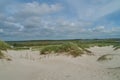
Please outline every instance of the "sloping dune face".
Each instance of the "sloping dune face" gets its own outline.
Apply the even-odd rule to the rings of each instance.
[[[106,47],[91,47],[89,50],[95,55],[85,55],[78,57],[74,58],[70,56],[58,55],[60,56],[52,55],[41,55],[40,56],[39,51],[21,50],[19,51],[9,50],[7,54],[12,57],[12,61],[0,60],[0,80],[120,80],[120,63],[119,61],[120,57],[116,55],[120,54],[120,50],[117,50],[115,52],[111,45]],[[108,54],[114,55],[112,58],[104,61],[98,61],[98,59],[102,56]]]
[[[94,52],[98,58],[97,61],[101,64],[107,67],[111,68],[120,67],[120,49],[116,50],[114,50],[113,46],[109,46],[105,47],[100,47],[102,48],[98,47],[95,47],[91,48],[92,52]]]

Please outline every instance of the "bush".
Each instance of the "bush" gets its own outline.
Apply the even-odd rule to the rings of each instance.
[[[42,48],[40,53],[46,55],[44,54],[58,53],[62,53],[66,52],[68,54],[66,55],[71,55],[75,57],[79,56],[85,53],[85,52],[89,53],[91,52],[85,49],[80,48],[77,44],[70,42],[67,43],[65,43],[61,45],[53,45],[47,46],[43,48]]]

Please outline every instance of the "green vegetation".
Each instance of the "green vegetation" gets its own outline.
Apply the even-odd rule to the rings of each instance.
[[[0,59],[3,59],[4,58],[4,54],[0,51]]]
[[[74,56],[79,55],[85,53],[90,53],[89,49],[88,51],[87,48],[95,46],[100,46],[98,47],[107,46],[113,45],[114,49],[116,50],[120,48],[120,39],[74,39],[72,40],[37,40],[21,41],[7,41],[8,44],[14,47],[12,48],[15,50],[24,50],[28,49],[35,50],[40,50],[41,52],[41,54],[57,53],[64,53],[64,52],[72,55],[76,55]]]
[[[11,47],[6,43],[4,41],[0,41],[0,50],[5,50],[5,51],[9,48]]]
[[[116,48],[119,48],[120,44],[120,39],[74,39],[72,40],[35,40],[31,41],[33,40],[29,41],[31,40],[27,41],[7,41],[7,43],[15,47],[15,48],[26,47],[33,47],[35,49],[36,48],[40,49],[39,48],[45,47],[43,46],[54,45],[59,45],[64,44],[70,42],[76,43],[79,47],[83,48],[87,48],[95,46],[100,46],[98,47],[107,46],[113,45],[115,49]]]
[[[114,50],[116,50],[120,49],[120,46],[116,46]]]
[[[16,47],[14,48],[12,49],[14,50],[29,50],[29,47]]]
[[[9,48],[11,47],[6,43],[2,41],[0,41],[0,59],[3,59],[5,57],[1,50],[4,50],[5,51]]]
[[[113,45],[114,49],[115,50],[120,49],[120,43],[118,44]]]
[[[4,53],[3,55],[2,50],[6,51],[9,47],[10,48],[9,44],[10,45],[14,47],[11,49],[16,50],[29,50],[27,49],[34,50],[40,50],[41,54],[59,53],[63,54],[61,53],[66,53],[68,55],[73,55],[74,57],[78,56],[82,54],[88,53],[92,53],[88,50],[87,49],[87,48],[95,46],[100,46],[98,47],[107,46],[113,45],[114,49],[115,50],[120,49],[120,39],[74,39],[72,40],[37,40],[21,41],[7,41],[7,43],[6,43],[2,41],[0,41],[0,56],[1,56],[0,58],[3,57]]]
[[[58,53],[66,53],[68,55],[73,55],[71,56],[76,57],[86,53],[90,53],[90,51],[89,51],[84,48],[80,48],[77,44],[70,42],[66,43],[65,43],[61,45],[54,45],[46,46],[42,48],[40,53],[43,54],[47,54],[56,53],[60,54]]]

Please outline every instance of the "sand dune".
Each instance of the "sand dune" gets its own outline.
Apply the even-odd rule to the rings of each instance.
[[[116,59],[116,57],[113,58],[113,60],[102,62],[98,62],[97,60],[101,55],[108,54],[120,54],[120,50],[118,50],[114,51],[111,45],[106,47],[90,47],[92,48],[88,49],[92,51],[94,55],[84,55],[80,57],[74,58],[70,56],[58,55],[60,56],[54,55],[40,56],[39,53],[39,51],[35,51],[25,50],[19,51],[9,50],[7,54],[12,58],[12,61],[0,60],[0,80],[120,80],[120,74],[120,57]]]

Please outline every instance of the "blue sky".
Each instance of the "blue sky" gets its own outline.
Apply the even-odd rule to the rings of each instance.
[[[120,0],[0,0],[0,39],[5,40],[27,40],[32,39],[36,40],[40,39],[44,40],[45,39],[84,39],[103,38],[120,38]]]

